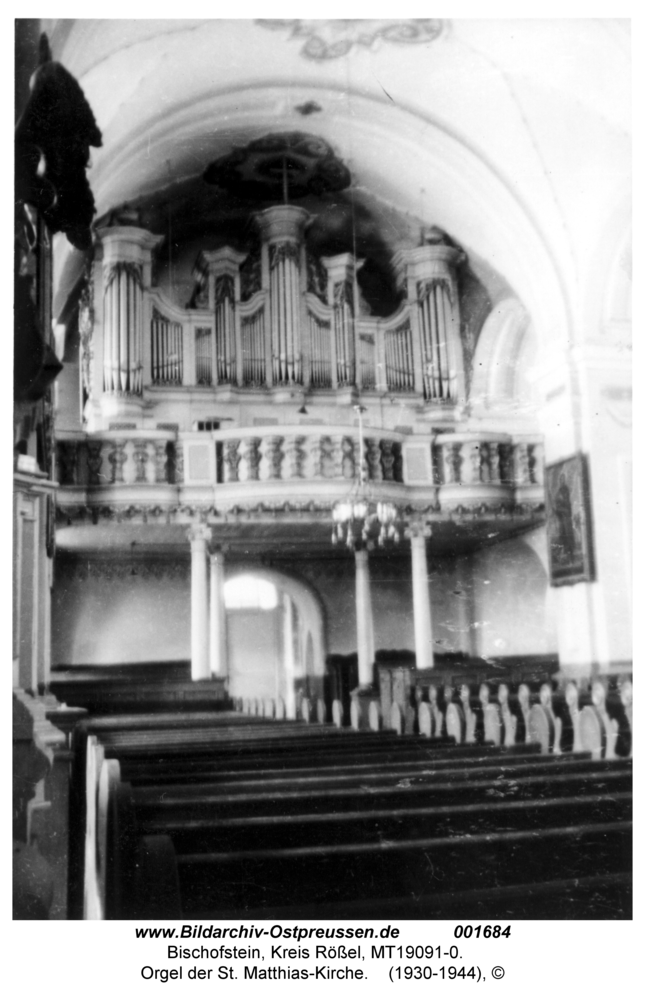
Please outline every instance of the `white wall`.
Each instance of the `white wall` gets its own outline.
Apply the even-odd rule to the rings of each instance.
[[[118,663],[186,660],[190,657],[190,596],[188,579],[162,577],[155,579],[127,575],[121,579],[108,579],[103,576],[84,579],[66,574],[55,582],[52,609],[52,661],[53,665],[74,664],[103,665]]]
[[[481,550],[472,557],[472,580],[474,601],[473,652],[484,657],[556,653],[558,648],[556,629],[546,569],[535,551],[522,539],[518,538]]]

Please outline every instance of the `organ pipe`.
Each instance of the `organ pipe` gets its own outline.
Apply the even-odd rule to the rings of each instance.
[[[139,265],[127,262],[117,262],[110,268],[105,285],[104,302],[104,391],[113,393],[140,394],[142,389],[142,334],[143,290],[141,269]]]
[[[419,283],[418,295],[421,332],[422,359],[424,375],[424,390],[427,399],[450,399],[455,397],[456,389],[449,351],[450,337],[452,322],[450,291],[446,280],[440,279]]]
[[[235,293],[233,277],[229,275],[222,275],[216,279],[215,294],[215,318],[217,369],[217,382],[234,382],[236,369],[235,332]]]
[[[300,313],[299,302],[300,280],[300,257],[297,246],[291,241],[273,245],[269,248],[271,307],[272,350],[273,384],[292,384],[301,382],[300,331]]]

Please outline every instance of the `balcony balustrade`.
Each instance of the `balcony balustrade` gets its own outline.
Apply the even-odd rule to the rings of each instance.
[[[244,427],[209,432],[115,431],[87,435],[66,433],[57,441],[59,504],[165,504],[210,500],[222,511],[244,505],[298,503],[328,506],[347,493],[358,477],[359,439],[355,426],[278,426]],[[543,503],[542,448],[539,438],[526,436],[515,438],[503,434],[441,433],[433,435],[410,435],[368,428],[364,437],[364,476],[376,498],[402,505],[420,505],[439,514],[477,514],[485,511],[511,513],[523,505],[536,509]]]

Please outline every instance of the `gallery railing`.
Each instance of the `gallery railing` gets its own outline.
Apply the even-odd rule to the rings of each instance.
[[[269,427],[244,427],[204,432],[176,432],[164,430],[112,431],[88,435],[62,432],[57,443],[57,474],[60,487],[59,502],[97,501],[106,496],[123,503],[145,496],[161,501],[174,496],[214,492],[221,503],[247,496],[335,498],[347,492],[359,476],[359,441],[356,427],[277,425]],[[378,497],[389,497],[393,502],[420,501],[437,510],[508,511],[524,503],[538,508],[543,502],[543,461],[541,439],[531,436],[513,437],[501,434],[449,433],[430,435],[412,435],[371,429],[365,438],[364,477]]]

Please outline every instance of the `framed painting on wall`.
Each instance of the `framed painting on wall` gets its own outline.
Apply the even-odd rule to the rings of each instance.
[[[546,467],[546,496],[547,532],[551,585],[556,586],[593,581],[595,577],[591,523],[591,507],[588,469],[586,456],[578,454]]]

